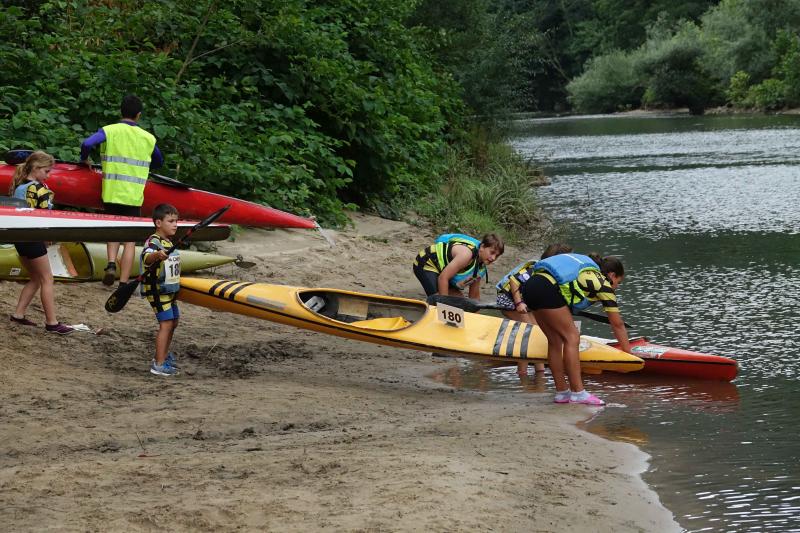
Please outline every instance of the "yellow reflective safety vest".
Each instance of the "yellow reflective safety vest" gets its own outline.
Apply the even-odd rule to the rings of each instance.
[[[142,206],[144,199],[144,190],[148,176],[151,158],[156,142],[155,137],[151,134],[139,127],[128,123],[122,122],[102,127],[107,139],[101,145],[101,164],[103,173],[102,190],[102,202],[133,206]]]

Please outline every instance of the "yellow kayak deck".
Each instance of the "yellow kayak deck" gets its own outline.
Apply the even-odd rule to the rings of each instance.
[[[437,320],[436,307],[418,300],[322,288],[303,288],[270,284],[201,278],[181,277],[181,289],[178,294],[178,300],[212,309],[239,314],[346,338],[385,345],[458,356],[476,356],[510,362],[526,361],[546,363],[547,340],[537,326],[502,318],[464,312],[464,327],[458,328]],[[580,346],[581,369],[592,374],[604,371],[627,372],[640,370],[643,366],[642,359],[582,336]]]

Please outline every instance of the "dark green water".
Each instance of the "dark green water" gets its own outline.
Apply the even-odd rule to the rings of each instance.
[[[800,117],[604,117],[530,120],[518,123],[514,146],[543,165],[553,184],[538,190],[543,206],[559,227],[561,238],[579,250],[622,255],[627,274],[619,292],[623,315],[635,334],[644,335],[661,344],[732,357],[740,362],[740,376],[732,383],[689,382],[676,379],[612,375],[589,377],[586,386],[611,403],[586,424],[587,429],[609,438],[634,442],[653,457],[645,478],[687,531],[800,531],[800,306]],[[484,367],[481,371],[490,388],[542,390],[530,377],[521,382],[513,369]],[[610,338],[609,327],[583,322],[583,332]]]

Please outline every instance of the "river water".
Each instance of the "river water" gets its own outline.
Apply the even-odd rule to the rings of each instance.
[[[653,456],[645,478],[686,531],[800,531],[800,349],[797,300],[800,296],[800,116],[659,116],[637,117],[597,116],[519,121],[513,145],[542,166],[553,184],[539,189],[540,202],[559,229],[555,238],[571,243],[577,251],[621,255],[627,274],[618,294],[624,319],[634,326],[630,332],[670,346],[732,357],[740,362],[740,375],[732,384],[611,374],[587,377],[587,388],[610,402],[584,427],[604,437],[632,442]],[[540,391],[553,385],[533,376],[520,380],[514,369],[477,364],[464,366],[461,378],[483,388]],[[612,335],[608,326],[582,322],[583,332],[605,337]]]

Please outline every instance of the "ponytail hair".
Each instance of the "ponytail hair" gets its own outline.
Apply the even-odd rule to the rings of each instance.
[[[601,272],[605,275],[612,272],[619,277],[624,277],[624,267],[620,259],[615,256],[608,256],[602,257],[597,253],[594,252],[587,255],[600,266]]]
[[[504,243],[501,237],[493,233],[488,234],[484,235],[481,242],[481,246],[486,247],[492,247],[496,249],[498,253],[498,256],[504,254]]]
[[[540,259],[545,259],[552,256],[557,255],[573,252],[573,247],[565,243],[553,243],[548,245],[542,253]]]
[[[53,156],[43,151],[34,151],[26,158],[25,162],[17,166],[13,176],[9,190],[9,196],[13,196],[15,189],[25,182],[33,171],[38,168],[45,168],[52,167],[55,162]]]

